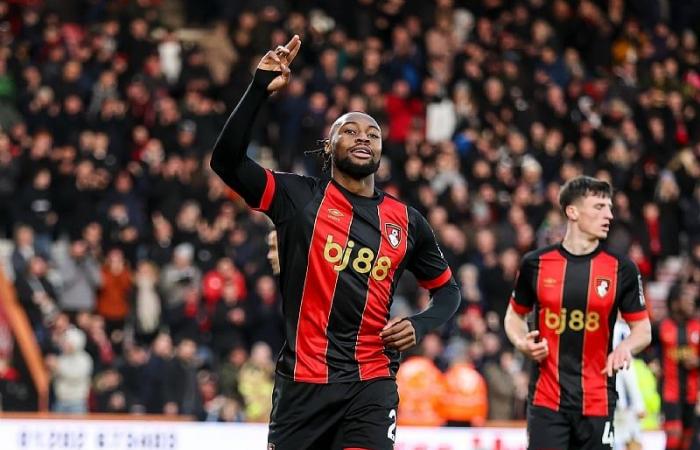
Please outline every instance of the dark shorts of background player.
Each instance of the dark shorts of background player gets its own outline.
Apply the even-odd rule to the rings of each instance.
[[[580,413],[557,411],[547,408],[529,405],[527,414],[528,450],[612,450],[614,441],[613,417],[612,410],[609,416],[584,416]]]
[[[695,412],[695,403],[675,402],[663,402],[662,409],[664,416],[664,421],[665,425],[676,424],[684,429],[688,429],[694,424]]]
[[[268,448],[276,450],[341,450],[345,448],[366,448],[374,450],[391,450],[394,446],[396,415],[399,399],[395,380],[386,378],[359,382],[324,384],[316,384],[295,382],[277,375],[272,399],[273,403],[268,439]]]

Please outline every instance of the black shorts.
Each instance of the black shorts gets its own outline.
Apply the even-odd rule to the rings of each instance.
[[[566,412],[562,411],[558,412],[547,408],[529,405],[527,416],[528,450],[595,450],[612,450],[614,443],[614,429],[612,416],[584,416],[580,413]]]
[[[680,429],[688,429],[692,427],[694,423],[695,413],[695,403],[675,402],[664,402],[662,406],[662,411],[664,415],[664,422],[665,428],[669,429],[669,425],[673,427],[677,427]]]
[[[324,384],[318,384],[295,382],[277,375],[272,400],[273,401],[268,439],[268,450],[338,450],[355,447],[376,450],[391,450],[394,446],[397,410],[399,401],[396,382],[392,379],[381,379],[359,382]]]

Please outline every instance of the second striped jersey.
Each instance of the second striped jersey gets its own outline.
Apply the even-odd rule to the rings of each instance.
[[[516,312],[524,314],[534,310],[534,328],[540,331],[540,339],[547,339],[550,354],[542,361],[535,365],[530,388],[530,403],[551,409],[577,412],[586,416],[609,416],[616,405],[615,380],[602,373],[612,346],[613,329],[619,310],[626,321],[642,320],[647,317],[640,275],[634,263],[627,258],[615,255],[600,246],[588,255],[572,255],[560,243],[540,249],[524,256],[510,303]]]

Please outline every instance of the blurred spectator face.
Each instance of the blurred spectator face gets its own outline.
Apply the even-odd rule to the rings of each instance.
[[[177,355],[179,359],[186,362],[190,362],[194,360],[197,348],[196,343],[189,339],[183,339],[177,347]]]
[[[516,244],[518,248],[521,252],[525,252],[532,249],[535,237],[533,228],[528,224],[524,224],[516,228]]]
[[[494,78],[489,78],[485,84],[485,95],[489,102],[493,104],[497,104],[501,102],[503,98],[504,92],[502,83],[498,79]]]
[[[328,73],[335,72],[337,69],[338,60],[337,55],[337,51],[333,49],[325,49],[321,54],[319,59],[319,63],[322,68],[324,72]]]
[[[38,190],[47,190],[51,183],[51,175],[49,171],[44,169],[39,171],[35,176],[33,182],[33,187]]]
[[[30,259],[28,266],[28,272],[33,276],[38,277],[42,277],[46,275],[47,271],[47,264],[43,257],[39,256],[35,256]]]
[[[643,216],[645,220],[650,221],[654,221],[658,219],[659,215],[659,211],[658,206],[654,203],[646,203],[643,207]]]
[[[407,81],[403,80],[404,79],[400,79],[395,81],[392,88],[392,92],[396,97],[404,99],[409,97],[410,92],[410,87]]]
[[[164,333],[160,333],[155,339],[152,345],[153,353],[162,358],[169,358],[172,354],[172,340],[170,335]]]
[[[127,360],[131,365],[136,366],[140,366],[146,363],[148,359],[148,355],[144,348],[136,345],[129,348],[127,352]]]
[[[125,268],[125,262],[124,255],[121,249],[115,248],[108,252],[106,259],[106,264],[109,268],[112,273],[121,273]]]
[[[275,230],[268,232],[267,240],[268,246],[267,258],[271,266],[274,275],[279,275],[280,271],[281,271],[278,251],[277,234]]]
[[[494,233],[490,230],[486,229],[482,229],[477,233],[476,238],[476,246],[479,252],[483,255],[491,253],[495,250],[496,242]]]
[[[34,240],[34,233],[32,228],[26,225],[22,225],[17,228],[15,235],[15,245],[19,248],[28,248],[33,246]]]
[[[222,298],[226,304],[235,304],[239,299],[239,292],[236,284],[228,282],[224,284],[221,292]]]
[[[148,29],[148,25],[146,21],[141,18],[137,18],[132,21],[130,25],[130,32],[132,36],[137,39],[144,39],[147,37]]]
[[[115,188],[117,192],[123,193],[127,193],[131,191],[132,186],[132,182],[131,177],[128,172],[122,170],[117,176],[115,180]]]
[[[275,281],[272,277],[268,276],[263,276],[258,279],[256,286],[256,292],[261,299],[266,303],[276,300],[276,285]]]
[[[271,363],[272,353],[270,347],[266,344],[262,342],[257,342],[253,347],[251,351],[250,359],[249,361],[256,366],[261,367],[267,366]]]
[[[71,256],[75,259],[79,259],[83,258],[86,254],[87,248],[85,241],[81,239],[72,242],[70,249]]]
[[[228,359],[231,364],[236,367],[241,367],[246,362],[248,358],[248,354],[245,348],[241,346],[236,346],[230,351]]]
[[[188,202],[183,205],[178,215],[178,226],[186,229],[190,229],[194,228],[199,220],[201,215],[201,211],[197,203],[193,202]]]
[[[178,268],[186,268],[191,265],[194,254],[194,249],[192,245],[188,243],[183,243],[175,247],[173,254],[173,259],[174,265]]]
[[[501,253],[500,260],[500,264],[506,274],[507,273],[513,274],[517,272],[520,258],[518,253],[514,248],[509,248]]]
[[[158,279],[158,274],[157,269],[155,265],[149,261],[141,261],[138,265],[136,276],[137,282],[142,283],[155,283]]]

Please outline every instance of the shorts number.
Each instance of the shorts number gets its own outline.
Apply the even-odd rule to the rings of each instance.
[[[393,441],[391,442],[395,442],[396,419],[396,409],[391,409],[388,416],[392,421],[392,422],[388,429],[387,433],[387,437]]]
[[[612,428],[611,427],[611,423],[610,421],[606,421],[604,427],[602,439],[602,444],[611,446],[612,448],[614,444],[614,432]]]

